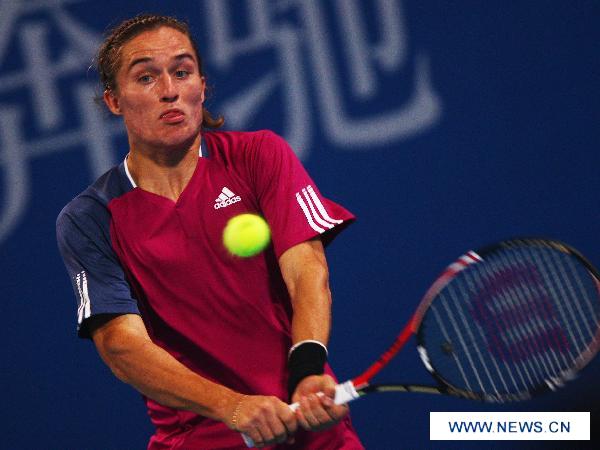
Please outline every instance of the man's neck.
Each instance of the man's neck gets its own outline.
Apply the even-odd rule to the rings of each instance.
[[[133,183],[142,189],[170,199],[176,202],[179,197],[189,182],[195,170],[200,154],[200,134],[192,144],[180,149],[153,149],[149,148],[141,149],[132,145],[125,163]]]

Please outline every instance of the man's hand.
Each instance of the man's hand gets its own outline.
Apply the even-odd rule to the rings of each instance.
[[[303,428],[310,431],[317,431],[326,429],[334,425],[347,415],[349,409],[347,405],[335,405],[333,401],[335,394],[335,382],[331,376],[327,375],[313,375],[305,378],[299,383],[292,397],[292,402],[298,402],[301,406],[296,412],[297,420]],[[320,392],[325,395],[317,395]]]
[[[275,397],[254,395],[250,396],[239,395],[231,409],[231,413],[225,423],[232,429],[248,436],[253,440],[255,447],[263,447],[285,442],[294,443],[293,436],[297,429],[298,423],[295,414],[287,404]]]

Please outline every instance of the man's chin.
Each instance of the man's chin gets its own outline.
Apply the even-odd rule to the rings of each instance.
[[[164,137],[157,142],[157,147],[175,151],[180,150],[187,150],[194,144],[198,137],[200,132],[196,131],[198,132],[181,134],[179,135],[175,134],[171,136]]]

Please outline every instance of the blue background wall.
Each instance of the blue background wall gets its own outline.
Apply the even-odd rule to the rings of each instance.
[[[587,254],[594,264],[600,265],[600,126],[600,49],[600,4],[596,1],[345,1],[133,1],[15,1],[0,2],[0,308],[4,326],[0,327],[3,449],[144,449],[151,430],[139,394],[117,381],[99,359],[91,343],[75,339],[76,303],[55,245],[54,220],[63,205],[109,167],[122,159],[127,150],[122,125],[93,105],[96,76],[88,67],[106,27],[143,10],[172,14],[189,19],[200,42],[212,91],[211,110],[225,115],[229,129],[273,129],[288,138],[324,193],[349,207],[360,219],[329,248],[335,316],[330,357],[341,379],[353,376],[393,339],[434,277],[454,258],[473,247],[515,235],[542,235],[564,240]],[[599,410],[598,360],[584,371],[580,380],[559,393],[524,404],[496,406],[419,395],[383,396],[361,400],[353,405],[354,422],[368,448],[463,448],[467,445],[429,442],[428,411],[509,410],[593,410]],[[410,347],[386,373],[390,379],[427,380],[427,375]]]

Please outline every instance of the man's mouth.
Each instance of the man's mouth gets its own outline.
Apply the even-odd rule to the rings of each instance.
[[[185,115],[182,110],[176,109],[170,109],[165,111],[160,115],[159,119],[167,123],[175,123],[179,122],[183,120]]]

